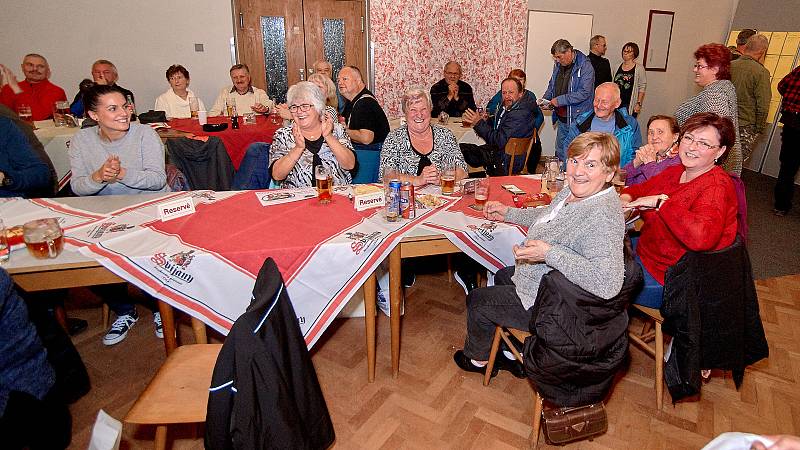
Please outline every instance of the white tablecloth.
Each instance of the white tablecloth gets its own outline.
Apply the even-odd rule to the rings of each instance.
[[[453,132],[459,144],[464,143],[469,143],[479,145],[485,144],[484,140],[478,136],[472,128],[462,127],[460,118],[451,118],[446,126],[449,129]],[[399,127],[401,119],[400,118],[396,118],[389,121],[390,129],[393,130]],[[432,119],[432,123],[439,123],[435,122]]]
[[[60,127],[55,127],[51,120],[34,122],[37,128],[34,132],[37,137],[43,145],[46,153],[50,158],[56,171],[60,189],[68,182],[71,175],[71,170],[68,152],[71,139],[79,130],[79,128]]]

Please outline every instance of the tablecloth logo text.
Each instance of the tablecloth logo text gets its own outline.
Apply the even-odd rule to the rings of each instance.
[[[194,258],[194,250],[190,250],[186,252],[181,252],[168,256],[164,252],[156,253],[151,257],[151,261],[158,267],[160,272],[167,276],[168,280],[172,278],[189,283],[193,281],[194,277],[185,271]]]
[[[369,234],[368,235],[360,232],[346,232],[345,235],[347,238],[352,240],[351,245],[351,249],[357,256],[363,251],[369,248],[380,241],[382,232],[376,231]]]
[[[134,228],[134,225],[127,224],[123,223],[119,224],[112,221],[103,223],[92,229],[89,234],[89,238],[94,239],[99,239],[105,234],[119,232]]]
[[[480,225],[468,224],[467,228],[476,234],[478,237],[491,242],[494,238],[493,233],[497,227],[497,223],[493,222],[485,222]]]

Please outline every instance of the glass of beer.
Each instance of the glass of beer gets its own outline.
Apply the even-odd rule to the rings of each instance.
[[[443,167],[440,179],[441,189],[441,194],[446,195],[451,195],[454,193],[455,183],[455,167],[451,165]]]
[[[228,117],[232,117],[234,114],[235,101],[231,98],[226,98],[226,112]]]
[[[45,218],[27,222],[23,226],[23,238],[28,250],[35,259],[42,259],[55,258],[60,254],[63,249],[64,243],[63,232],[56,218]]]
[[[475,198],[475,209],[482,211],[486,202],[488,198],[489,192],[489,181],[487,177],[483,179],[479,180],[475,187],[474,200]]]
[[[189,98],[188,96],[188,100],[190,111],[190,115],[192,119],[197,119],[198,117],[199,105],[198,99],[194,96],[190,96]]]
[[[330,203],[332,198],[332,192],[333,178],[331,173],[324,165],[318,165],[315,169],[316,186],[318,193],[318,197],[319,203],[324,204]]]
[[[20,118],[21,119],[33,125],[32,112],[30,106],[25,104],[20,104],[17,108],[17,112]]]
[[[625,187],[627,171],[621,168],[616,171],[614,178],[612,180],[612,184],[619,195]]]
[[[68,125],[67,119],[67,115],[70,114],[69,106],[69,102],[65,101],[56,101],[54,105],[53,112],[53,120],[56,127],[64,127]]]

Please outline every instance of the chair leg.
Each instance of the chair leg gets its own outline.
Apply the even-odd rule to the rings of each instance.
[[[196,344],[208,344],[207,334],[206,330],[206,326],[203,322],[193,317],[191,319],[191,324]]]
[[[656,349],[655,356],[655,384],[657,407],[659,411],[662,410],[663,404],[663,382],[664,348],[664,343],[661,323],[656,321],[655,328],[656,335],[655,340]]]
[[[534,410],[532,428],[533,426],[532,433],[531,448],[535,449],[538,448],[538,444],[541,426],[542,411],[543,407],[543,402],[541,397],[538,393],[538,391],[534,390]]]
[[[495,361],[499,348],[500,341],[503,331],[501,326],[496,326],[495,332],[490,352],[489,359],[487,364],[483,382],[484,386],[488,386],[491,379],[491,375]]]
[[[451,285],[454,279],[453,277],[452,260],[452,254],[447,254],[447,267],[448,283]]]
[[[102,305],[102,318],[103,330],[107,330],[109,326],[109,322],[110,310],[109,306],[104,302]]]
[[[155,440],[154,444],[156,450],[166,450],[167,436],[167,425],[158,425],[156,428]]]

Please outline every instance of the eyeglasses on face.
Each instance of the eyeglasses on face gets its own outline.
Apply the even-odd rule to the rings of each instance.
[[[699,149],[703,151],[707,151],[712,149],[721,148],[721,145],[712,145],[704,141],[699,140],[692,136],[687,134],[681,138],[681,142],[686,144],[690,148],[694,147]]]
[[[695,63],[693,66],[693,68],[698,70],[703,69],[707,69],[711,66],[706,65],[702,65],[698,63]]]
[[[305,104],[296,105],[292,105],[288,108],[291,113],[295,113],[299,111],[304,112],[306,112],[310,110],[313,106],[314,105],[310,104],[305,103]]]

